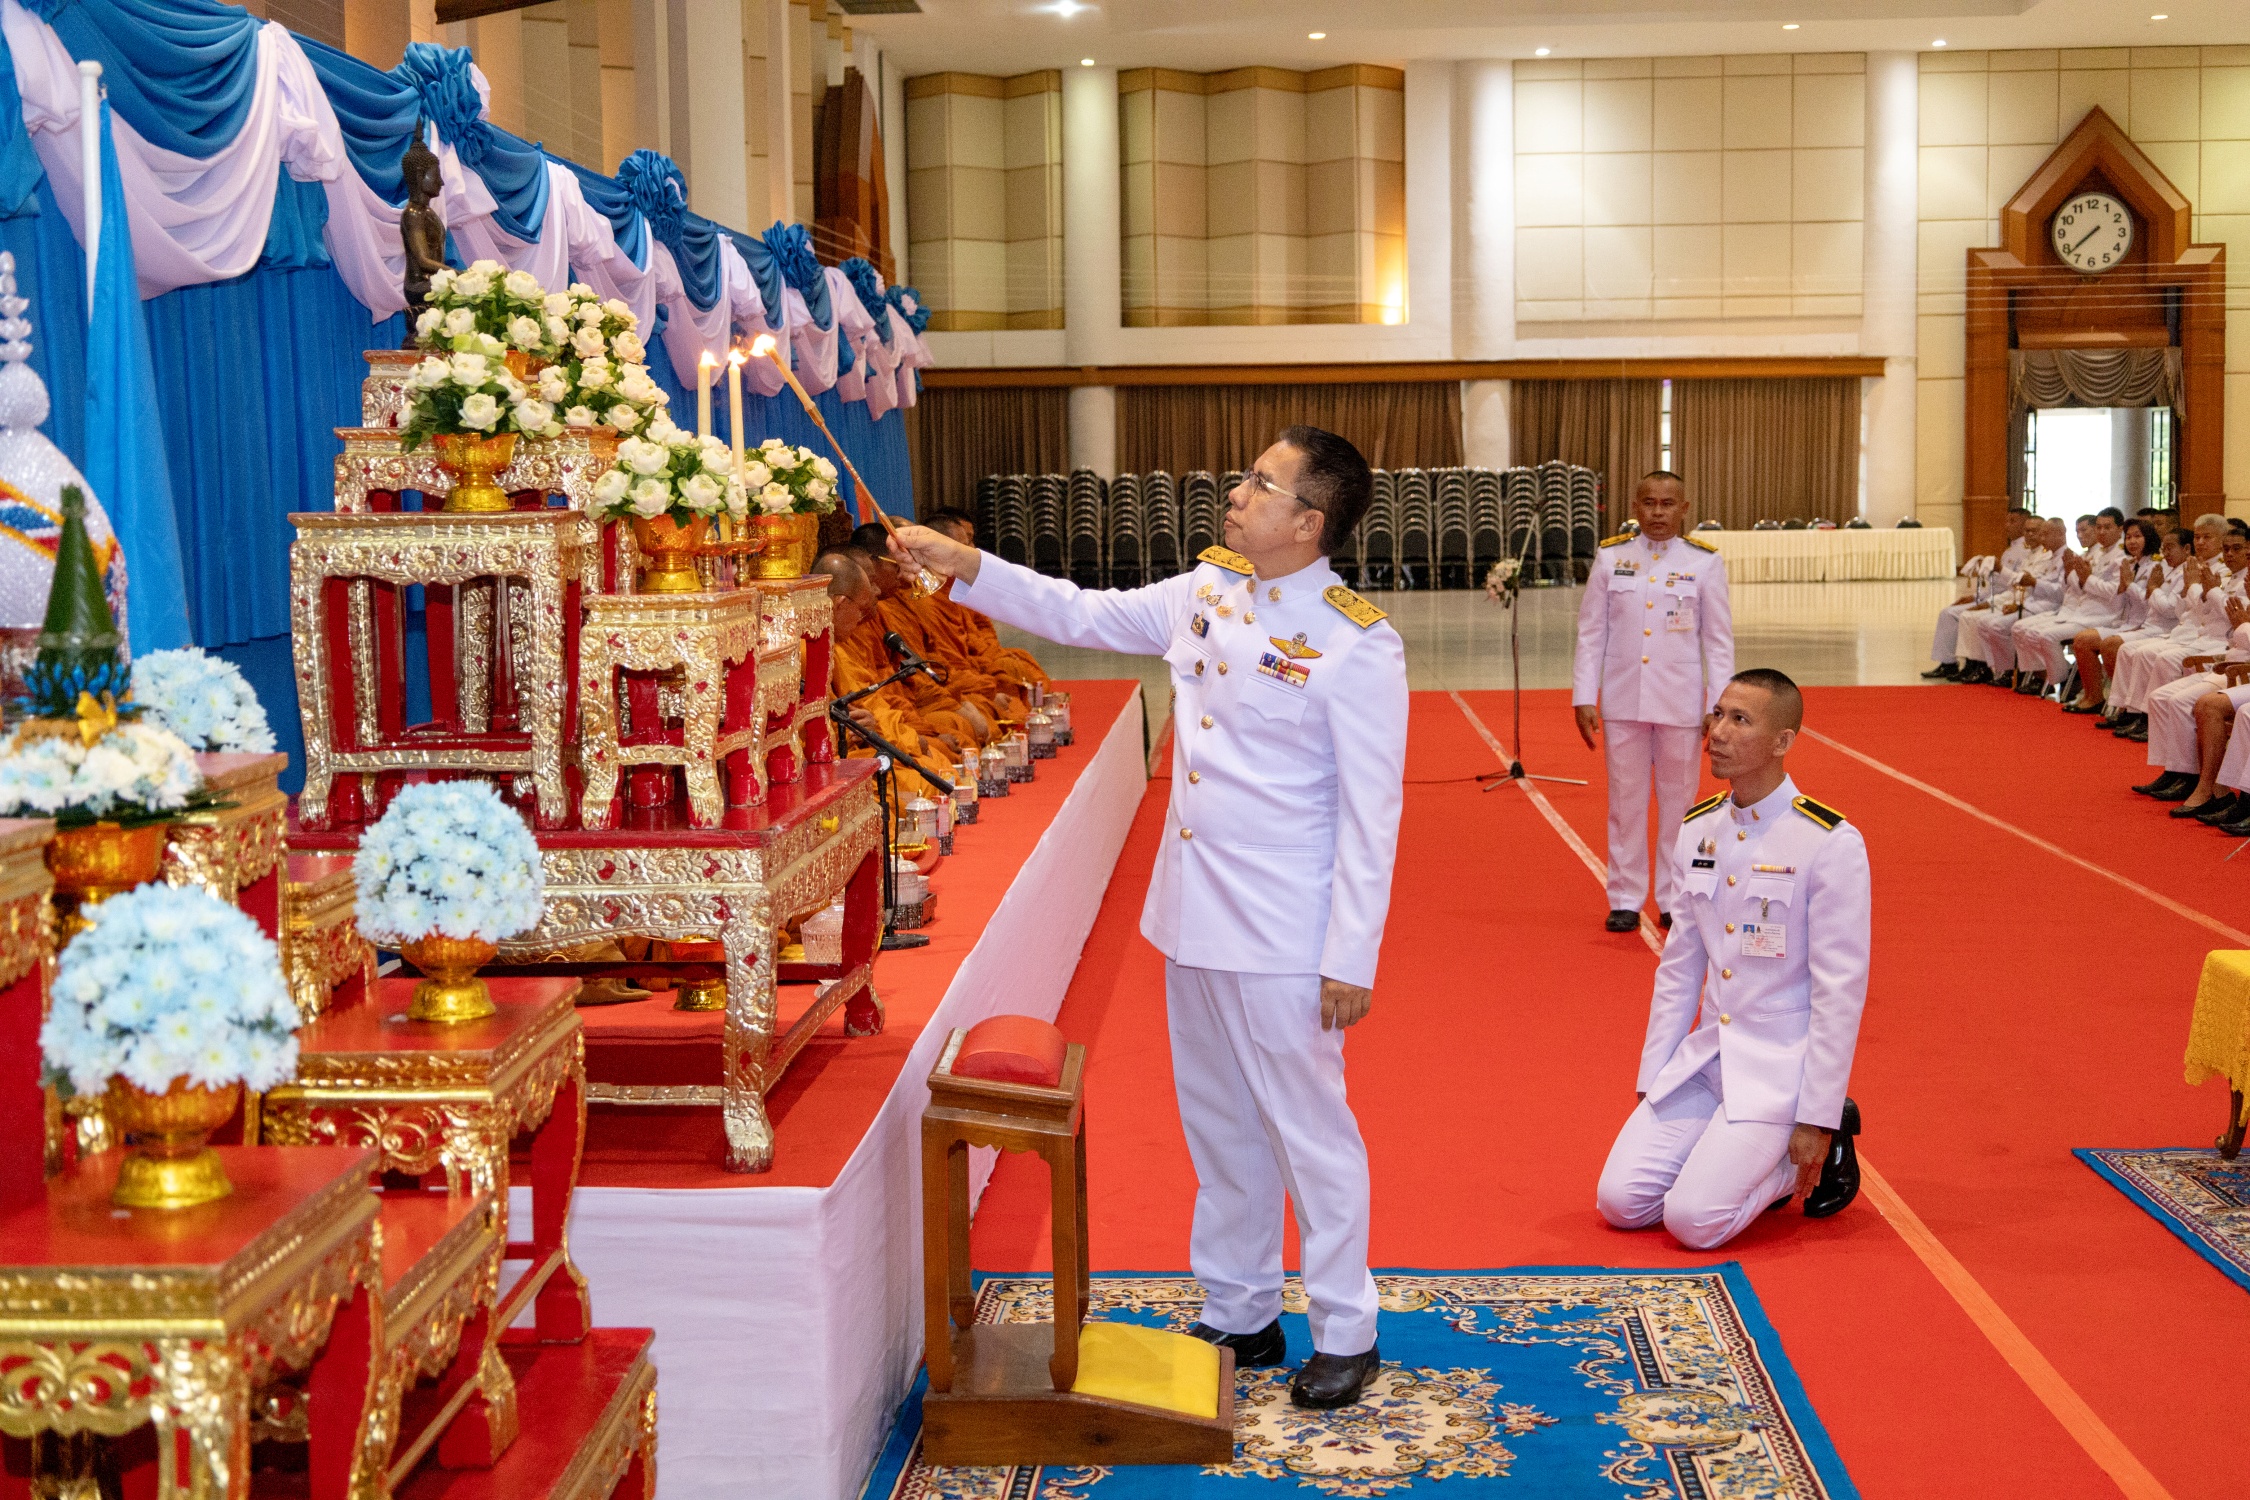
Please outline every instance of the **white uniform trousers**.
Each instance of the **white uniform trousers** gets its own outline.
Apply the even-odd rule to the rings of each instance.
[[[1959,642],[1962,614],[1971,605],[1958,602],[1942,608],[1937,618],[1930,655],[1933,660],[1943,663],[1954,662],[1959,654]]]
[[[2049,686],[2060,683],[2069,671],[2066,646],[2087,625],[2077,617],[2047,614],[2020,620],[2013,633],[2019,664],[2025,671],[2042,674]]]
[[[1722,1246],[1794,1187],[1798,1169],[1787,1159],[1792,1124],[1729,1121],[1724,1113],[1717,1059],[1658,1104],[1639,1103],[1614,1142],[1599,1183],[1596,1206],[1608,1223],[1623,1229],[1643,1229],[1661,1219],[1674,1238],[1690,1249],[1705,1250]]]
[[[2250,684],[2226,689],[2226,696],[2236,707],[2227,747],[2218,777],[2218,784],[2239,792],[2250,789]]]
[[[1964,611],[1958,618],[1958,649],[1961,660],[1965,662],[1987,662],[1987,625],[2005,624],[2011,631],[2015,615],[2002,615],[1991,609],[1972,611]]]
[[[1648,808],[1653,781],[1661,846],[1668,851],[1697,787],[1703,728],[1603,719],[1608,799],[1608,852],[1607,897],[1610,910],[1641,910],[1650,893],[1650,835]],[[1661,912],[1673,912],[1677,878],[1673,860],[1666,858],[1657,865],[1655,899]]]
[[[2147,698],[2148,729],[2147,762],[2168,772],[2199,772],[2200,766],[2196,730],[2195,705],[2203,696],[2224,687],[2224,679],[2217,673],[2204,672],[2176,679],[2156,688]]]
[[[2195,643],[2179,641],[2168,635],[2128,642],[2121,648],[2116,672],[2109,697],[2123,711],[2147,713],[2149,693],[2157,686],[2176,677],[2180,665],[2189,655],[2200,654],[2201,648]]]
[[[1253,1333],[1275,1321],[1282,1309],[1285,1196],[1295,1204],[1314,1347],[1319,1352],[1355,1356],[1376,1345],[1378,1293],[1367,1263],[1371,1184],[1365,1147],[1346,1097],[1342,1030],[1321,1030],[1319,977],[1194,969],[1166,961],[1166,993],[1174,1075],[1182,1122],[1199,1184],[1191,1232],[1190,1265],[1206,1294],[1200,1321],[1227,1333]]]

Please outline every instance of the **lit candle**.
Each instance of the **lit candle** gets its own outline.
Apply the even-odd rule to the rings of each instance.
[[[717,360],[707,348],[700,356],[698,368],[697,415],[699,437],[706,438],[712,436],[711,382]]]
[[[731,350],[728,359],[728,395],[732,452],[734,471],[739,476],[744,470],[745,446],[742,371],[747,355],[738,347]]]

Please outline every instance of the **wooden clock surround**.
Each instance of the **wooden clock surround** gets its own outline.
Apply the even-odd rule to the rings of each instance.
[[[2009,356],[2011,349],[2064,348],[2181,347],[2183,370],[2180,404],[2176,412],[2178,493],[2183,522],[2207,512],[2223,512],[2225,246],[2192,244],[2192,206],[2106,113],[2094,108],[2000,211],[2001,246],[1967,251],[1965,382],[1964,554],[1998,553],[2009,496]],[[2106,190],[2124,202],[2135,217],[2135,242],[2117,267],[2099,275],[2084,275],[2064,265],[2050,244],[2047,220],[2063,201],[2087,188]]]

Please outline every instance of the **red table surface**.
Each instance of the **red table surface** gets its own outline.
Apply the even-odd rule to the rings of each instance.
[[[485,982],[497,1009],[495,1015],[464,1023],[411,1022],[406,1016],[417,978],[383,978],[368,1002],[325,1015],[299,1030],[300,1051],[325,1056],[397,1052],[430,1053],[500,1053],[516,1038],[537,1028],[559,1000],[576,993],[582,981],[572,977],[493,977]]]
[[[123,1210],[109,1201],[123,1153],[105,1152],[88,1158],[50,1181],[43,1200],[0,1219],[0,1267],[92,1266],[170,1268],[224,1265],[349,1175],[368,1183],[377,1165],[377,1153],[357,1147],[220,1147],[216,1148],[235,1191],[212,1203],[176,1210]]]
[[[383,1231],[382,1261],[383,1285],[387,1296],[394,1291],[409,1271],[464,1219],[483,1211],[477,1194],[417,1191],[398,1191],[383,1193],[380,1220]]]

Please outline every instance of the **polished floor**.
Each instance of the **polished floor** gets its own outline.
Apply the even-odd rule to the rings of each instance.
[[[1926,654],[1936,613],[1956,595],[1951,579],[1907,582],[1736,585],[1731,591],[1738,665],[1777,667],[1806,686],[1877,686],[1915,684],[1930,663]],[[1474,590],[1369,594],[1386,611],[1405,642],[1412,688],[1434,690],[1504,689],[1511,684],[1509,612]],[[1527,590],[1522,597],[1519,641],[1523,686],[1528,689],[1570,686],[1579,587]],[[1152,732],[1166,714],[1167,678],[1162,659],[1064,647],[1003,627],[1003,640],[1031,648],[1054,676],[1065,678],[1139,677],[1146,685]]]

